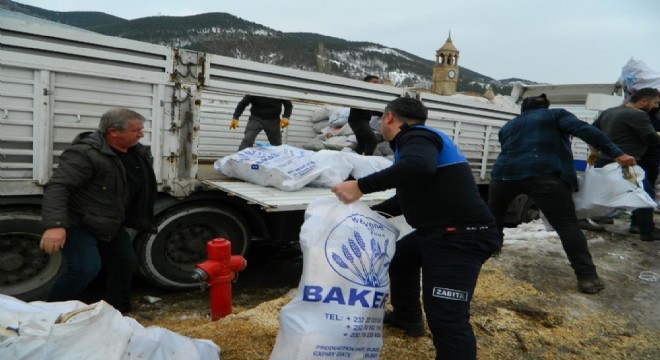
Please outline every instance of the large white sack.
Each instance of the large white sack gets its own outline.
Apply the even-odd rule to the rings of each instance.
[[[318,198],[308,206],[300,234],[300,242],[303,253],[303,272],[296,296],[280,311],[280,327],[270,360],[293,360],[378,358],[382,347],[382,324],[385,304],[389,295],[388,268],[395,251],[395,242],[398,236],[397,228],[362,202],[346,205],[333,196]]]
[[[394,154],[394,153],[390,146],[390,143],[386,141],[382,141],[377,144],[374,154],[376,155],[389,156]]]
[[[216,344],[209,340],[205,339],[192,339],[163,328],[151,326],[146,328],[132,318],[124,317],[125,321],[131,326],[133,333],[127,349],[121,359],[124,360],[177,360],[181,359],[192,360],[220,360],[220,349]]]
[[[643,169],[637,165],[629,168],[635,179],[625,180],[622,168],[616,163],[612,163],[600,168],[590,168],[578,176],[578,192],[573,194],[573,200],[578,218],[582,218],[605,215],[616,209],[632,210],[647,207],[655,207],[657,203],[644,191],[642,182],[645,175]]]
[[[648,87],[660,89],[660,72],[649,67],[642,61],[631,58],[622,68],[622,72],[619,81],[624,87],[629,94],[637,90]]]
[[[15,336],[0,337],[0,359],[26,360],[75,359],[121,359],[127,347],[132,334],[131,328],[123,319],[122,314],[105,302],[101,302],[89,307],[80,302],[74,301],[55,303],[36,302],[36,307],[9,296],[0,295],[0,328],[15,330]],[[62,314],[69,314],[72,316],[59,319]]]
[[[327,167],[314,161],[312,157],[314,153],[311,151],[293,147],[288,145],[253,147],[244,149],[227,157],[218,160],[213,166],[225,175],[263,186],[271,186],[286,191],[293,191],[301,189],[319,176]]]
[[[329,116],[329,126],[331,127],[338,128],[346,125],[348,121],[348,117],[350,113],[350,108],[336,108]]]
[[[0,359],[24,360],[110,360],[114,359],[167,360],[187,359],[192,360],[219,360],[219,348],[209,340],[190,339],[163,328],[153,327],[145,328],[132,318],[126,317],[103,300],[90,306],[78,301],[54,302],[49,303],[38,301],[27,303],[15,298],[0,294],[0,328],[7,330],[0,333]]]
[[[303,145],[303,148],[307,150],[317,151],[320,150],[325,149],[325,146],[323,142],[327,138],[323,135],[319,135],[319,136],[313,138]]]
[[[342,153],[353,166],[353,170],[351,176],[355,179],[359,179],[366,176],[389,167],[394,163],[390,160],[380,156],[364,156],[353,152],[343,151]]]
[[[315,153],[312,157],[317,163],[323,164],[328,168],[313,181],[308,185],[315,187],[324,187],[329,188],[347,179],[352,171],[353,169],[351,163],[347,161],[343,154],[337,151],[329,150],[322,150]]]
[[[316,123],[329,120],[329,118],[330,114],[337,110],[339,108],[332,106],[326,105],[316,109],[311,119],[312,123]]]
[[[316,134],[323,134],[326,129],[329,129],[328,122],[327,120],[323,120],[319,122],[317,122],[312,124],[312,128]]]
[[[334,136],[322,141],[326,149],[337,150],[342,150],[345,148],[353,148],[357,145],[349,141],[347,136]]]

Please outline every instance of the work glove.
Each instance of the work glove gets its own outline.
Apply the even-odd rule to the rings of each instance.
[[[239,120],[237,119],[232,119],[231,123],[229,127],[230,130],[236,129],[238,126],[238,124]]]
[[[591,151],[586,161],[589,166],[594,166],[595,163],[597,158],[599,157],[599,153],[597,152]]]
[[[289,120],[286,118],[281,118],[280,123],[280,127],[282,128],[286,128],[289,124]]]

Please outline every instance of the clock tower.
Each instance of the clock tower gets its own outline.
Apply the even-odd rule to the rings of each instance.
[[[448,38],[445,43],[436,53],[436,59],[433,71],[433,78],[432,91],[441,95],[451,95],[456,93],[459,71],[458,62],[459,52],[453,44],[451,38],[451,34],[450,32]]]

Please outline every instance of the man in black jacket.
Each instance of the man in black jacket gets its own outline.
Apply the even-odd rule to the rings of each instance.
[[[250,116],[244,132],[244,137],[239,147],[239,151],[253,146],[256,138],[259,133],[264,130],[268,138],[269,143],[275,146],[282,145],[282,136],[280,129],[286,128],[289,124],[289,119],[291,115],[293,107],[291,101],[257,96],[246,95],[238,104],[233,115],[233,119],[230,125],[230,130],[238,128],[239,118],[247,106],[251,104],[250,112]],[[284,107],[284,111],[282,114],[282,107]]]
[[[356,153],[363,155],[373,155],[373,154],[378,143],[378,139],[370,125],[370,122],[372,115],[380,115],[380,113],[362,109],[351,108],[348,117],[348,123],[356,137],[357,142]],[[368,75],[362,81],[379,84],[379,77],[372,75]]]
[[[144,135],[143,130],[144,117],[135,111],[121,108],[107,111],[101,118],[98,131],[80,133],[59,158],[59,164],[44,190],[42,209],[43,224],[46,229],[40,243],[41,249],[50,254],[62,250],[66,264],[66,270],[57,280],[50,293],[48,301],[63,301],[75,299],[97,275],[103,262],[107,271],[105,300],[121,312],[131,311],[130,293],[133,275],[138,265],[137,257],[131,246],[131,239],[125,227],[148,232],[154,231],[153,207],[156,194],[156,182],[150,148],[138,143]]]
[[[603,131],[619,148],[639,161],[643,168],[649,163],[640,161],[650,146],[660,146],[660,138],[649,117],[649,113],[660,105],[660,91],[654,88],[643,88],[634,92],[628,101],[622,105],[608,109],[599,115],[593,125]],[[655,227],[653,216],[653,208],[641,208],[633,211],[631,215],[631,225],[630,229],[632,233],[638,233],[641,241],[651,241],[660,240],[660,228]],[[612,157],[600,152],[594,167],[602,167],[612,162]],[[644,189],[651,198],[655,198],[654,185],[646,177],[643,181]]]
[[[422,297],[427,320],[432,333],[437,359],[476,359],[476,341],[469,320],[469,308],[481,266],[500,246],[495,220],[481,197],[467,161],[450,138],[443,133],[424,125],[429,111],[419,100],[398,97],[385,107],[381,126],[382,134],[395,152],[395,162],[391,167],[363,178],[338,184],[332,190],[343,203],[355,202],[364,194],[396,188],[396,196],[372,208],[393,216],[402,215],[415,230],[398,241],[390,267],[391,301],[394,311],[385,315],[384,323],[403,328],[410,336],[419,336],[423,326],[420,302],[420,266],[423,272]]]

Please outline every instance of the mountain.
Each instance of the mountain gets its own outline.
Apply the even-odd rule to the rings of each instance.
[[[430,87],[434,62],[398,49],[386,47],[372,42],[355,42],[313,33],[286,33],[225,13],[209,13],[182,17],[158,16],[127,20],[100,12],[57,12],[21,4],[8,0],[0,0],[0,7],[13,11],[82,28],[104,34],[211,53],[226,56],[310,71],[322,72],[357,79],[372,74],[389,79],[398,86]],[[509,94],[513,83],[535,84],[530,81],[519,79],[496,80],[461,66],[457,91],[483,93],[489,84],[497,94]]]

